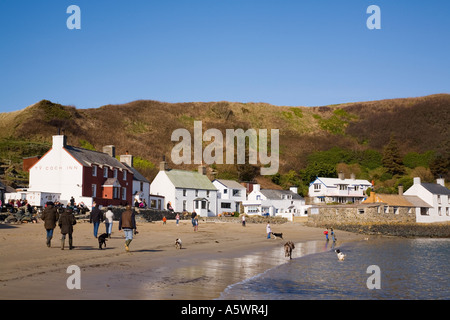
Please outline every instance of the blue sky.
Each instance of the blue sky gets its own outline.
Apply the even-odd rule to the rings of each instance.
[[[43,1],[1,0],[0,8],[0,112],[18,110],[43,99],[80,108],[94,108],[109,104],[119,104],[141,99],[148,99],[171,102],[212,101],[265,102],[277,105],[300,106],[315,106],[348,102],[419,96],[437,93],[450,93],[450,1],[378,0],[295,0],[133,0],[129,1],[77,0],[49,0]],[[81,30],[70,30],[66,27],[67,7],[73,3],[81,8]],[[370,30],[366,27],[367,7],[374,4],[381,8],[381,30]]]

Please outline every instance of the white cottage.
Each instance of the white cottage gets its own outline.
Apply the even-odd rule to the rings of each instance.
[[[422,210],[416,214],[416,221],[425,223],[434,222],[446,222],[450,221],[450,190],[446,188],[444,179],[437,179],[437,183],[422,183],[420,177],[414,177],[414,183],[408,190],[404,192],[404,195],[412,196],[416,196],[426,202],[430,207],[428,208],[422,208]]]
[[[172,169],[168,169],[166,162],[161,162],[160,166],[160,170],[150,185],[151,194],[157,196],[164,196],[166,204],[170,203],[175,212],[182,212],[184,211],[191,212],[195,211],[199,216],[216,216],[218,211],[217,204],[217,189],[208,178],[206,175],[206,167],[200,166],[198,172]]]
[[[307,208],[311,206],[306,206],[304,198],[299,195],[296,187],[292,187],[288,190],[261,189],[259,184],[255,184],[253,187],[253,191],[248,195],[248,199],[243,202],[244,212],[249,215],[259,215],[280,216],[288,218],[289,220],[293,220],[293,216],[307,216]]]
[[[366,197],[365,192],[368,188],[373,186],[368,180],[356,179],[353,174],[350,179],[345,179],[343,174],[340,173],[338,178],[317,177],[314,181],[310,183],[309,190],[309,195],[313,200],[313,204],[328,203],[360,203]]]
[[[240,212],[240,206],[246,199],[246,188],[234,180],[216,179],[212,183],[218,190],[217,194],[218,200],[218,213],[231,212]]]
[[[105,146],[102,153],[68,145],[66,135],[54,135],[52,148],[29,168],[29,193],[36,192],[58,195],[61,202],[67,204],[73,195],[76,203],[84,202],[88,206],[95,202],[101,205],[124,205],[133,203],[132,195],[135,170],[115,158],[115,146]]]

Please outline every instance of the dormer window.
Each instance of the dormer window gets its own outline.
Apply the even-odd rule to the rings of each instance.
[[[103,177],[106,178],[108,177],[108,169],[109,168],[105,167],[103,169]]]
[[[94,165],[92,167],[92,176],[97,176],[97,167],[98,166]]]

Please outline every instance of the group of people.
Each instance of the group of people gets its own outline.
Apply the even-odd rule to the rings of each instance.
[[[334,242],[337,240],[334,232],[333,228],[330,228],[330,232],[332,239],[333,243]],[[329,241],[329,235],[328,237],[329,232],[327,227],[325,231],[324,229],[324,232],[323,232],[326,238],[326,241]]]
[[[73,242],[73,226],[77,223],[72,206],[67,206],[65,209],[57,208],[53,202],[48,202],[40,218],[44,221],[44,227],[46,231],[46,243],[47,247],[51,247],[51,241],[53,237],[54,230],[58,224],[60,228],[62,237],[61,238],[61,249],[64,250],[66,237],[67,236],[70,250],[74,249]],[[128,205],[120,217],[118,229],[123,230],[125,237],[125,250],[129,251],[130,244],[133,239],[133,234],[137,234],[137,229],[136,225],[135,214],[130,205]],[[106,233],[110,239],[111,237],[114,214],[111,207],[104,213],[100,210],[99,205],[95,204],[91,211],[89,222],[94,224],[93,234],[96,239],[98,236],[98,230],[101,222],[105,221]]]

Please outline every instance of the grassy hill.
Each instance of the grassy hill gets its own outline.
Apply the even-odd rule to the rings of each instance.
[[[69,144],[99,150],[105,145],[115,144],[117,154],[123,154],[127,151],[137,157],[137,164],[148,178],[152,179],[157,172],[158,165],[164,155],[170,161],[170,153],[176,143],[171,141],[171,133],[178,128],[185,128],[193,134],[194,120],[202,120],[203,130],[214,128],[220,129],[225,137],[225,129],[250,128],[280,129],[280,168],[278,176],[265,178],[280,185],[292,183],[299,178],[305,183],[306,171],[322,152],[332,152],[326,158],[338,156],[331,165],[341,164],[340,170],[349,170],[351,166],[359,165],[359,176],[377,179],[383,175],[382,169],[376,174],[369,171],[378,169],[362,166],[364,154],[368,153],[382,154],[391,137],[395,137],[401,157],[413,158],[430,171],[430,163],[437,158],[445,162],[450,156],[450,94],[440,94],[423,97],[362,102],[316,107],[296,107],[276,106],[264,103],[210,102],[171,103],[146,100],[141,100],[119,105],[108,105],[91,109],[78,109],[72,106],[65,106],[43,100],[22,110],[8,113],[0,113],[0,161],[11,161],[20,171],[21,157],[41,155],[51,146],[51,138],[61,127],[67,136]],[[258,168],[239,167],[232,165],[213,165],[219,177],[238,178],[244,173]],[[419,161],[426,153],[429,157],[428,162]],[[176,166],[187,170],[196,166]],[[448,177],[448,166],[446,172],[440,172]]]

